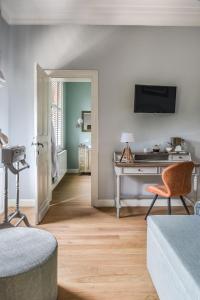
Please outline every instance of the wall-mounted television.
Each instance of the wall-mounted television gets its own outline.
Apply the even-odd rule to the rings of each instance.
[[[173,113],[175,112],[176,98],[176,86],[164,86],[144,85],[136,84],[135,87],[134,113]]]

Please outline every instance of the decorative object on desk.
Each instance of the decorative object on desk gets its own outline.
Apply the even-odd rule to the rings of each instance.
[[[157,145],[157,144],[153,146],[153,152],[160,152],[160,145]]]
[[[171,144],[174,150],[177,151],[175,150],[176,146],[181,146],[181,148],[184,148],[185,141],[183,141],[185,140],[179,137],[171,137]]]
[[[133,162],[133,156],[130,148],[129,143],[133,143],[134,141],[134,137],[132,133],[123,132],[121,135],[120,143],[121,141],[121,143],[125,143],[126,145],[126,146],[123,150],[122,155],[120,159],[120,162]]]
[[[173,146],[171,142],[167,142],[167,146],[165,148],[166,152],[171,153],[169,152],[173,151]]]
[[[172,146],[168,146],[165,148],[168,153],[172,151],[173,149],[173,147]]]
[[[148,153],[149,151],[149,149],[145,147],[143,150],[144,153]]]
[[[1,130],[0,128],[0,147],[1,149],[3,145],[4,147],[4,145],[8,144],[8,138]]]
[[[182,149],[181,145],[177,145],[175,148],[175,152],[181,152],[182,150]]]

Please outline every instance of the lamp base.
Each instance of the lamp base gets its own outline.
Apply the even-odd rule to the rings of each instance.
[[[124,148],[122,154],[121,159],[120,157],[120,162],[124,161],[129,163],[132,162],[133,162],[133,156],[130,148],[128,144],[127,147]]]

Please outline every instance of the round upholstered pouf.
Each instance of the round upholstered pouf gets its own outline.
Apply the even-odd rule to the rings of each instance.
[[[19,228],[9,228],[0,230],[0,300],[57,300],[57,242],[53,235],[46,231],[32,228],[17,227]]]

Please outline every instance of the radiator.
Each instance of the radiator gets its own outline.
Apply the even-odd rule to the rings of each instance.
[[[58,177],[55,183],[52,184],[52,190],[56,187],[61,180],[63,178],[67,171],[67,150],[64,150],[58,153]]]

